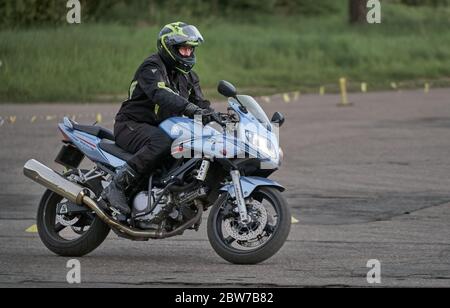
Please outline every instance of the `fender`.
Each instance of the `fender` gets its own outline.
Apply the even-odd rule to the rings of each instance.
[[[272,180],[266,178],[260,177],[241,177],[240,182],[241,180],[242,190],[245,198],[249,197],[254,190],[258,187],[265,186],[274,187],[282,191],[286,190],[282,185]],[[228,192],[233,199],[235,195],[234,188],[232,184],[227,184],[219,189],[219,191]]]

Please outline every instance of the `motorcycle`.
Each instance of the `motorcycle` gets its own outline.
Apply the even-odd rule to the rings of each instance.
[[[65,167],[65,172],[60,174],[34,159],[29,160],[24,167],[24,175],[47,188],[40,201],[37,217],[38,233],[45,246],[54,253],[61,256],[80,257],[93,251],[105,240],[111,230],[121,237],[137,241],[166,238],[181,235],[187,230],[199,230],[204,212],[210,209],[207,224],[207,233],[210,244],[219,256],[234,264],[257,264],[273,256],[283,246],[290,232],[291,216],[286,200],[281,193],[285,190],[283,186],[267,178],[281,166],[283,154],[278,142],[277,130],[284,122],[283,114],[276,112],[270,121],[260,105],[250,96],[238,95],[234,86],[226,81],[220,81],[218,92],[228,98],[228,113],[216,113],[211,122],[205,127],[196,120],[180,117],[171,117],[161,123],[159,127],[174,140],[171,156],[163,160],[156,171],[141,180],[139,184],[126,188],[131,214],[126,216],[109,205],[101,196],[104,189],[111,182],[117,168],[123,165],[132,155],[116,145],[111,131],[96,125],[81,125],[66,117],[58,126],[63,136],[63,146],[55,161]],[[87,157],[94,165],[89,169],[81,169],[80,164]]]

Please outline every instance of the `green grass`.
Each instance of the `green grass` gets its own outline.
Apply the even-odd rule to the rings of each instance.
[[[196,67],[208,95],[216,95],[214,89],[219,79],[228,79],[250,94],[267,94],[283,91],[316,89],[321,85],[337,84],[338,77],[345,76],[352,82],[368,82],[370,90],[388,88],[391,82],[408,85],[414,85],[425,80],[442,82],[450,77],[450,8],[413,8],[392,4],[383,4],[382,25],[349,26],[344,12],[331,16],[312,17],[296,16],[257,16],[247,20],[241,18],[233,20],[213,19],[188,22],[197,23],[207,42],[197,52],[199,61]],[[0,31],[0,102],[122,100],[126,95],[128,86],[137,67],[148,54],[155,51],[155,44],[158,28],[154,26],[130,26],[110,24],[90,24],[86,23],[78,26]]]

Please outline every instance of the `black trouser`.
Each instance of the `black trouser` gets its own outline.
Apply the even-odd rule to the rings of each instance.
[[[140,123],[132,121],[125,122],[116,122],[114,128],[114,133],[117,146],[135,155],[126,163],[141,175],[147,174],[155,170],[155,168],[159,160],[170,154],[170,152],[172,141],[168,135],[158,127],[145,123]]]

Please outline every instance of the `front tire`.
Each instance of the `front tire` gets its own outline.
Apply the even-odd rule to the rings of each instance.
[[[277,222],[276,226],[272,227],[267,223],[266,228],[271,228],[272,232],[269,236],[266,242],[259,247],[247,250],[234,247],[228,241],[240,242],[230,236],[225,238],[223,229],[221,226],[226,217],[225,215],[227,204],[226,200],[212,209],[208,219],[208,224],[207,228],[208,236],[211,245],[218,255],[229,262],[236,264],[257,264],[270,258],[280,250],[286,241],[290,231],[291,223],[291,215],[285,199],[277,188],[270,187],[260,187],[252,193],[251,197],[260,200],[265,200],[272,204],[274,209]]]

